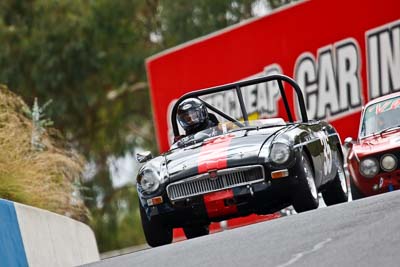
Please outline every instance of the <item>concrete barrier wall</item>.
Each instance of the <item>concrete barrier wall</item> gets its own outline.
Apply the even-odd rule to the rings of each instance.
[[[94,234],[87,225],[63,216],[47,211],[0,199],[0,266],[75,266],[96,261],[100,259]]]

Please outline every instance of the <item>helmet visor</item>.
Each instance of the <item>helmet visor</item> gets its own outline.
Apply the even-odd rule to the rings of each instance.
[[[200,112],[197,110],[188,110],[178,115],[179,119],[179,124],[180,122],[181,126],[185,128],[185,127],[192,126],[196,124],[200,123],[201,119]]]

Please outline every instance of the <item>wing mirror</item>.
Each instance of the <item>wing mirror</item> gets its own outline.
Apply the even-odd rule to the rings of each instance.
[[[352,137],[346,137],[344,141],[344,146],[347,148],[351,148],[353,145],[355,141],[354,141]]]
[[[136,158],[139,163],[143,163],[153,158],[153,156],[151,152],[149,151],[143,151],[145,152],[140,152],[136,154]]]

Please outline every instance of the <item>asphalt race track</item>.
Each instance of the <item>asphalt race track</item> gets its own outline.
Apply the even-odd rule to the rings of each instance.
[[[114,267],[125,266],[174,266],[274,266],[278,267],[295,266],[400,266],[400,190],[381,195],[313,211],[277,219],[217,233],[207,236],[184,241],[161,247],[143,250],[137,252],[103,260],[86,266],[110,266]]]

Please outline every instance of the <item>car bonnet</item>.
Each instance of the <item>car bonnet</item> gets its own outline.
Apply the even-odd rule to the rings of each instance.
[[[198,144],[171,151],[165,155],[167,164],[167,168],[170,178],[170,182],[193,176],[213,170],[223,169],[232,167],[250,165],[259,163],[258,154],[264,143],[276,132],[282,127],[279,128],[245,131],[241,134],[227,134],[210,139]]]
[[[365,138],[360,140],[360,142],[354,145],[353,149],[359,158],[365,157],[369,155],[378,153],[382,153],[386,151],[390,151],[396,149],[400,146],[400,131],[393,131],[391,132],[387,132],[380,135],[376,135]]]

